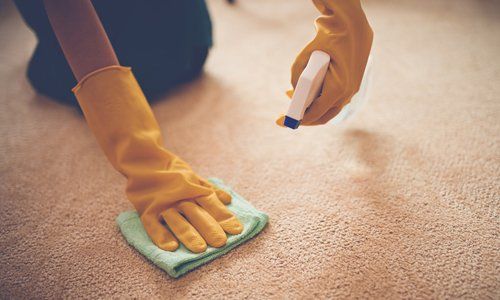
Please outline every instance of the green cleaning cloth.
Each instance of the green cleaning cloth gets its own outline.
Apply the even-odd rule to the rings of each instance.
[[[127,242],[153,263],[174,278],[180,277],[187,272],[212,260],[226,253],[237,246],[245,242],[260,232],[266,226],[269,217],[264,213],[257,210],[242,197],[236,193],[221,180],[216,178],[211,178],[209,181],[232,195],[232,202],[227,206],[238,218],[243,223],[244,227],[243,232],[237,235],[228,235],[228,240],[226,245],[221,248],[208,247],[205,252],[196,254],[189,251],[181,244],[179,248],[173,252],[164,251],[156,246],[151,240],[144,229],[139,216],[136,211],[129,211],[121,213],[117,218],[116,221]]]

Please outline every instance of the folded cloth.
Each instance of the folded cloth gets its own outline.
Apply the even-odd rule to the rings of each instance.
[[[151,240],[147,234],[141,222],[138,214],[134,211],[123,212],[117,217],[116,221],[121,231],[127,242],[154,264],[168,273],[172,277],[177,278],[189,271],[195,268],[211,261],[250,239],[260,232],[266,226],[269,217],[264,213],[257,210],[242,197],[235,192],[221,180],[216,178],[210,178],[209,181],[232,195],[232,202],[227,206],[237,217],[244,226],[243,232],[237,235],[228,235],[227,244],[221,248],[208,247],[205,252],[196,254],[191,252],[182,245],[174,252],[165,251],[157,247]]]

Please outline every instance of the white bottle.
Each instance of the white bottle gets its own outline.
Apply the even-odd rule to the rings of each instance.
[[[319,50],[312,52],[307,65],[300,76],[296,86],[285,118],[284,125],[289,128],[296,129],[298,128],[306,110],[320,94],[323,84],[324,79],[330,63],[330,58],[328,54]],[[338,124],[349,117],[367,100],[369,87],[371,79],[371,70],[372,60],[370,55],[367,63],[359,91],[354,95],[349,103],[345,105],[339,114],[329,122],[334,124]]]

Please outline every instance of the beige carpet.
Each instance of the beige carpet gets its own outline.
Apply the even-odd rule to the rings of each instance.
[[[75,111],[36,94],[25,79],[25,68],[36,41],[9,3],[3,3],[0,12],[0,298],[116,298],[120,297],[197,298],[457,298],[500,299],[500,57],[500,3],[491,1],[425,1],[379,0],[367,1],[366,9],[375,31],[375,79],[370,101],[352,120],[339,126],[304,128],[296,132],[275,127],[274,118],[285,110],[290,64],[294,56],[312,35],[315,10],[308,1],[266,0],[241,1],[235,8],[215,0],[209,2],[214,21],[216,46],[210,56],[205,77],[174,92],[153,106],[170,149],[185,158],[201,175],[222,177],[257,207],[270,215],[270,225],[256,238],[219,259],[174,281],[126,244],[113,221],[120,212],[133,208],[124,197],[124,179],[107,164],[85,123]]]

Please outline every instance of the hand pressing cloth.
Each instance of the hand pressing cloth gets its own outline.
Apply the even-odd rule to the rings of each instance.
[[[159,248],[153,243],[144,229],[138,214],[134,211],[129,211],[121,213],[116,220],[121,231],[127,242],[154,264],[168,273],[172,277],[177,278],[189,271],[213,260],[252,238],[264,228],[268,220],[268,216],[264,213],[257,210],[243,198],[226,185],[220,179],[212,178],[208,180],[217,187],[226,191],[232,196],[232,202],[227,206],[243,224],[244,228],[243,232],[237,235],[228,235],[227,243],[224,247],[218,248],[208,247],[206,251],[202,253],[193,253],[188,250],[182,245],[174,252],[165,251]]]

